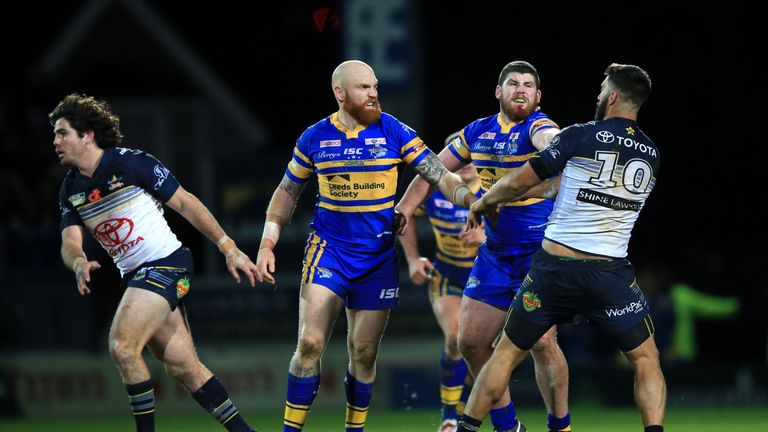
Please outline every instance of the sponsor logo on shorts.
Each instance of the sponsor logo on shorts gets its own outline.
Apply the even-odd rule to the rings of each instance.
[[[319,278],[326,279],[330,278],[334,275],[333,274],[332,272],[324,268],[317,268],[317,273]]]
[[[622,316],[626,314],[634,313],[636,314],[642,312],[645,308],[644,302],[640,301],[635,301],[622,308],[604,309],[608,317],[618,317]]]
[[[525,312],[531,312],[541,307],[541,302],[538,296],[535,292],[528,291],[523,294],[522,301]]]
[[[145,278],[147,274],[148,268],[144,267],[137,271],[132,280],[140,280]]]
[[[177,298],[181,298],[188,293],[190,287],[190,283],[188,277],[184,277],[178,281],[176,286],[177,294]]]
[[[478,278],[474,277],[470,277],[467,281],[466,286],[466,288],[473,289],[475,288],[480,284],[480,280]]]
[[[381,290],[379,298],[382,299],[391,299],[398,298],[399,296],[399,287],[396,288],[384,289]]]

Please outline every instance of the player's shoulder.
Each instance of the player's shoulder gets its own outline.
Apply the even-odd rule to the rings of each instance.
[[[306,128],[302,133],[297,141],[298,144],[307,143],[315,138],[321,137],[325,134],[333,127],[331,119],[331,115],[320,120]]]
[[[562,129],[559,135],[561,135],[564,137],[584,137],[593,131],[599,129],[599,126],[596,121],[591,121],[583,123],[576,123],[567,127]]]
[[[382,112],[381,117],[379,121],[381,125],[384,130],[399,130],[401,129],[410,134],[416,135],[416,131],[408,125],[394,116],[386,112]]]
[[[559,126],[544,112],[540,109],[537,109],[529,115],[526,121],[534,127],[540,128],[546,126],[554,127],[559,129]]]
[[[489,138],[494,138],[495,130],[499,129],[498,114],[495,114],[477,119],[467,125],[464,129],[464,135],[468,142],[473,140],[484,134]]]
[[[110,149],[105,150],[105,156],[118,162],[118,163],[127,164],[139,162],[149,159],[156,160],[154,156],[142,150],[138,149],[123,147],[115,147]]]

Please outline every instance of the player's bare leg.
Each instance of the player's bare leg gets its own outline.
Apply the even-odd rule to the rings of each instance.
[[[541,337],[531,349],[531,353],[534,359],[536,381],[548,412],[562,418],[568,414],[568,366],[565,358],[557,342],[556,335],[556,326],[554,326]]]
[[[136,426],[137,432],[154,432],[154,419],[155,407],[154,388],[149,371],[142,356],[143,348],[151,337],[165,322],[171,311],[170,306],[165,298],[156,293],[141,289],[128,287],[125,291],[115,314],[110,331],[109,340],[109,350],[124,382]]]
[[[302,287],[299,302],[299,323],[297,348],[292,358],[289,370],[291,374],[300,377],[314,376],[320,374],[320,361],[329,340],[333,326],[344,305],[344,301],[338,296],[326,287],[314,284],[307,284]]]
[[[442,420],[437,432],[452,432],[456,430],[459,416],[463,413],[466,401],[474,379],[468,371],[468,366],[462,357],[458,347],[459,320],[461,305],[461,296],[446,295],[434,298],[431,303],[433,311],[444,337],[443,355],[441,359],[442,378],[440,388],[440,395],[442,404],[441,413]]]
[[[291,432],[301,431],[307,418],[310,409],[320,385],[320,363],[332,331],[333,326],[344,305],[344,301],[328,288],[315,284],[304,284],[301,289],[299,303],[299,323],[297,348],[290,362],[286,394],[286,401],[284,417],[284,432]]]
[[[165,323],[150,340],[147,346],[152,354],[164,364],[166,372],[179,382],[188,392],[192,393],[198,389],[214,375],[200,362],[194,347],[192,338],[182,309],[180,306],[168,316]]]
[[[148,347],[155,357],[164,363],[166,371],[186,389],[200,405],[229,431],[251,431],[251,429],[239,413],[222,383],[200,361],[197,355],[187,320],[183,308],[179,307],[168,316],[165,322],[149,341]]]
[[[347,430],[362,431],[366,421],[373,388],[373,383],[376,377],[376,362],[380,342],[385,330],[390,310],[373,310],[347,309],[348,331],[347,343],[350,360],[345,378],[345,388],[347,403],[345,424]]]
[[[460,351],[469,367],[470,371],[476,380],[483,366],[493,354],[493,343],[503,326],[507,312],[464,295],[461,304],[458,344]],[[505,408],[511,401],[509,391],[505,390],[492,408]],[[509,383],[505,382],[505,389]]]
[[[438,323],[444,336],[444,351],[448,359],[455,361],[462,357],[458,347],[459,320],[461,304],[461,297],[457,296],[446,296],[437,298],[432,301],[432,308]]]
[[[118,307],[110,330],[109,341],[109,351],[116,364],[125,384],[133,384],[150,380],[150,374],[142,355],[142,351],[149,340],[165,322],[171,310],[167,300],[158,294],[142,289],[128,287],[125,292]]]
[[[503,334],[491,357],[484,366],[476,379],[474,387],[465,410],[465,415],[481,420],[486,416],[492,407],[508,393],[508,384],[513,370],[525,359],[529,351],[521,350],[504,334]]]
[[[651,335],[644,342],[634,349],[624,354],[631,363],[635,371],[634,399],[640,411],[644,426],[655,425],[663,425],[666,399],[666,383],[660,367],[659,354],[654,339]]]

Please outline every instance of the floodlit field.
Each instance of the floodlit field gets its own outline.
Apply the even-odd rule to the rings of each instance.
[[[666,429],[672,432],[721,432],[725,431],[756,432],[768,431],[768,407],[753,408],[699,409],[670,409],[667,414]],[[0,419],[0,432],[35,432],[46,431],[69,432],[89,432],[134,431],[131,415],[126,411],[126,416],[117,418],[104,418],[78,419],[73,418],[12,420]],[[636,432],[642,429],[637,411],[631,408],[611,409],[575,406],[572,410],[574,432]],[[377,410],[373,407],[366,426],[368,432],[386,431],[411,432],[437,431],[437,412],[420,410],[409,411]],[[160,412],[157,417],[157,432],[203,432],[224,430],[212,419],[205,416],[195,406],[191,406],[189,417],[163,416]],[[327,410],[311,413],[304,430],[310,432],[340,431],[344,429],[343,410],[340,406],[338,413]],[[274,432],[282,430],[282,412],[245,412],[246,419],[261,432]],[[543,414],[536,412],[521,412],[521,417],[530,432],[546,431]],[[482,430],[491,431],[487,420]]]

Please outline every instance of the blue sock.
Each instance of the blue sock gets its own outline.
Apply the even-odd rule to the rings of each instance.
[[[155,432],[154,421],[155,403],[153,383],[149,380],[135,384],[126,384],[125,387],[129,397],[129,401],[132,407],[137,432]]]
[[[559,418],[554,415],[549,413],[547,417],[547,426],[550,431],[570,431],[570,413],[568,412],[563,418]]]
[[[288,377],[286,402],[284,416],[284,432],[297,432],[302,430],[311,405],[318,391],[320,383],[320,375],[308,377],[298,377],[289,373]]]
[[[210,414],[226,428],[230,432],[251,432],[252,430],[239,413],[233,402],[231,401],[225,388],[216,376],[212,376],[203,386],[192,394],[193,398]]]
[[[490,415],[492,423],[495,429],[502,431],[514,428],[517,424],[517,420],[514,405],[511,401],[508,406],[503,408],[493,409],[490,410]]]
[[[347,400],[345,428],[345,432],[363,432],[367,416],[373,389],[373,383],[364,383],[357,380],[347,370],[345,378],[345,388]]]
[[[447,359],[443,351],[440,360],[442,375],[440,392],[442,407],[442,419],[458,419],[457,408],[457,404],[461,401],[464,385],[464,381],[468,370],[466,362],[462,359],[454,361]]]

